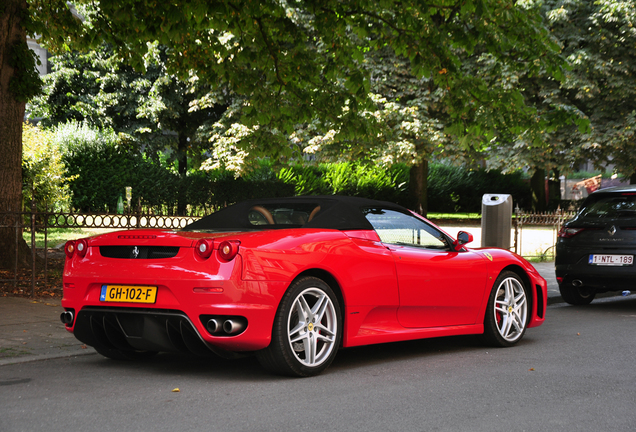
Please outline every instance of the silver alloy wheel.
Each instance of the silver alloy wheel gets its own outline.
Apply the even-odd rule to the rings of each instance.
[[[497,289],[493,311],[497,329],[502,338],[509,342],[514,342],[522,336],[527,322],[527,301],[525,291],[520,281],[512,277],[508,277],[502,281]]]
[[[305,366],[314,367],[318,366],[325,362],[336,347],[335,343],[338,326],[336,310],[329,296],[319,288],[307,288],[298,295],[294,301],[287,320],[288,342],[297,360]]]

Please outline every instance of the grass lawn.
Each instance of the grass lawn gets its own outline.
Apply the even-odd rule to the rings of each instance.
[[[105,228],[49,228],[47,235],[47,244],[49,249],[60,247],[61,249],[66,241],[102,234],[118,230],[119,229]],[[40,249],[44,248],[44,242],[45,238],[44,231],[38,232],[36,230],[35,239],[36,248]],[[24,239],[30,247],[31,244],[31,234],[29,231],[25,231],[23,235]]]
[[[481,220],[481,213],[428,213],[427,217],[430,219],[443,219],[464,220]]]

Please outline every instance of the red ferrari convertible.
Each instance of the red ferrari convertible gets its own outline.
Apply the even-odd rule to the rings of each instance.
[[[328,196],[302,197],[252,200],[233,205],[192,223],[183,230],[135,230],[115,232],[66,243],[62,321],[77,338],[107,357],[117,359],[139,359],[161,352],[185,352],[226,356],[254,353],[265,368],[279,374],[306,376],[319,374],[331,364],[339,348],[450,335],[481,334],[490,345],[512,346],[522,338],[527,328],[543,324],[547,299],[546,282],[524,258],[502,249],[470,249],[465,246],[473,236],[461,231],[455,240],[429,221],[395,204],[359,198]]]

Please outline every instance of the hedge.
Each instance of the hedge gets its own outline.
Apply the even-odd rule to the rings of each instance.
[[[440,164],[433,164],[429,167],[428,186],[428,212],[437,212],[448,213],[465,212],[480,213],[483,194],[510,194],[513,198],[513,205],[517,205],[521,208],[529,208],[531,204],[531,193],[529,182],[521,171],[510,174],[504,174],[494,171],[487,171],[483,169],[475,170],[469,170],[465,168]]]

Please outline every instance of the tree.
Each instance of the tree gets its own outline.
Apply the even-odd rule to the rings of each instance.
[[[544,76],[561,76],[554,54],[544,46],[547,61],[543,62],[505,27],[492,29],[494,33],[500,32],[497,47],[487,38],[471,40],[470,46],[455,42],[455,38],[461,39],[461,31],[452,32],[449,25],[453,62],[449,67],[418,74],[412,60],[387,45],[377,49],[373,39],[365,41],[356,34],[351,35],[363,52],[361,65],[369,77],[370,89],[366,105],[357,109],[345,106],[336,122],[328,116],[313,119],[295,130],[289,138],[289,147],[316,154],[329,160],[373,160],[382,162],[403,161],[411,164],[411,189],[416,192],[412,206],[422,213],[426,212],[426,176],[428,159],[436,156],[456,157],[458,153],[475,155],[503,134],[514,136],[525,133],[530,129],[544,129],[552,123],[569,120],[570,114],[560,110],[561,116],[542,117],[537,108],[529,104],[520,82],[521,77]],[[252,154],[255,134],[262,133],[262,127],[236,126],[233,114],[217,134],[217,142],[231,148],[217,156],[245,158],[245,148]],[[455,16],[451,13],[449,23],[480,26],[470,21],[481,16],[468,14]],[[505,15],[507,11],[494,11],[490,17]],[[552,40],[539,31],[547,45]],[[277,139],[286,139],[285,134],[277,134]],[[351,124],[356,124],[355,133],[351,133]],[[530,16],[537,11],[525,11]],[[559,107],[549,106],[559,112]]]
[[[35,95],[39,86],[35,60],[26,43],[27,23],[24,18],[26,14],[26,0],[9,0],[0,4],[0,150],[2,154],[0,161],[0,212],[20,212],[22,208],[22,125],[26,100]],[[8,226],[0,227],[0,263],[11,267],[18,256],[20,265],[27,266],[28,247],[21,237],[16,251],[15,226],[19,216],[15,215],[5,219]]]
[[[536,186],[543,189],[545,173],[551,171],[566,174],[575,170],[583,162],[591,160],[599,170],[611,164],[616,172],[624,175],[636,184],[636,142],[634,134],[636,111],[636,62],[636,2],[609,0],[591,2],[582,0],[563,2],[553,0],[545,2],[543,12],[547,19],[551,32],[562,47],[562,54],[570,64],[561,83],[546,75],[524,81],[525,93],[534,95],[532,102],[545,118],[569,112],[584,122],[563,122],[557,127],[541,128],[512,140],[515,144],[496,147],[497,166],[526,165],[537,173]],[[550,106],[560,107],[555,111],[545,111]],[[540,195],[538,188],[534,194]]]
[[[493,94],[484,82],[469,75],[462,67],[462,59],[478,47],[498,59],[513,58],[519,68],[532,72],[544,69],[551,74],[559,74],[562,65],[538,12],[529,2],[517,3],[501,0],[437,0],[433,2],[404,2],[395,0],[342,2],[334,0],[284,2],[262,2],[253,0],[218,2],[195,0],[187,2],[162,2],[155,0],[124,0],[112,2],[75,1],[85,21],[75,20],[64,0],[8,0],[1,8],[0,56],[2,63],[0,93],[0,119],[5,129],[2,152],[11,154],[12,162],[2,166],[0,176],[14,187],[0,189],[0,200],[4,206],[19,205],[20,122],[24,111],[24,102],[38,90],[33,84],[33,58],[25,48],[26,33],[41,35],[41,41],[54,50],[95,48],[104,41],[110,44],[118,55],[137,70],[145,70],[144,59],[152,43],[158,42],[167,48],[167,72],[185,78],[192,70],[204,83],[227,85],[232,92],[245,97],[245,103],[240,111],[241,121],[249,127],[259,126],[248,139],[238,143],[242,148],[276,157],[291,155],[286,138],[293,132],[294,126],[319,118],[333,122],[341,136],[351,136],[369,125],[359,114],[371,106],[369,73],[363,67],[365,52],[387,47],[397,55],[408,59],[413,75],[432,79],[435,84],[448,90],[449,97],[444,101],[444,109],[453,120],[457,134],[463,137],[480,131],[468,123],[467,112],[491,103],[503,107],[497,93]],[[517,90],[509,94],[514,103],[524,104]]]
[[[207,138],[197,133],[197,129],[218,120],[226,108],[225,102],[227,91],[212,92],[211,88],[192,74],[184,81],[173,75],[168,74],[165,67],[166,49],[154,44],[145,57],[146,72],[137,72],[127,65],[121,63],[110,47],[103,45],[97,50],[86,53],[70,52],[53,58],[54,72],[44,77],[44,94],[29,104],[32,116],[43,117],[42,125],[52,126],[72,120],[79,121],[101,128],[112,128],[117,132],[127,134],[144,152],[152,157],[160,153],[168,153],[170,161],[176,161],[178,174],[183,178],[187,173],[189,159],[200,165],[201,154],[207,147]],[[182,192],[178,198],[178,214],[184,214],[187,204]],[[205,107],[200,106],[199,100],[207,101]]]
[[[598,169],[613,163],[616,171],[630,178],[632,183],[636,183],[636,138],[634,134],[636,108],[636,2],[632,0],[601,0],[593,2],[578,0],[564,4],[547,2],[551,9],[547,12],[551,26],[563,44],[563,52],[572,66],[562,87],[562,96],[589,116],[591,127],[586,133],[574,134],[568,137],[558,136],[559,140],[569,140],[585,158],[594,161]]]

